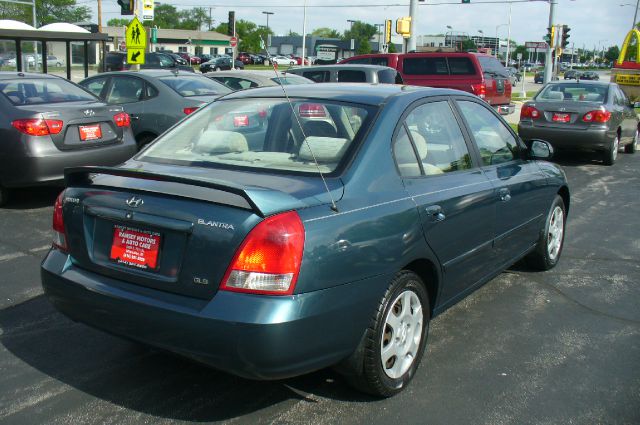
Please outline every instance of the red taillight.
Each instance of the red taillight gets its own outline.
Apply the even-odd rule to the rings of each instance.
[[[63,127],[63,121],[59,120],[47,120],[35,118],[31,119],[21,119],[12,121],[12,126],[22,133],[33,136],[43,136],[60,133]]]
[[[53,220],[53,246],[64,252],[68,251],[66,240],[66,234],[65,227],[63,219],[63,212],[62,210],[63,206],[64,190],[57,197],[54,205]]]
[[[527,105],[523,105],[521,109],[520,119],[527,118],[536,119],[540,117],[541,115],[540,111],[535,108],[535,107]]]
[[[310,118],[325,117],[326,115],[325,109],[323,105],[319,104],[309,103],[304,103],[299,106],[299,117]]]
[[[248,115],[238,115],[233,118],[234,127],[244,127],[249,126],[249,119]]]
[[[262,118],[266,118],[267,116],[267,111],[264,109],[260,109],[258,112],[259,117]]]
[[[270,217],[259,223],[247,236],[236,253],[225,275],[220,289],[232,291],[276,295],[292,295],[297,280],[302,259],[305,235],[303,224],[297,212],[291,211]]]
[[[118,127],[129,127],[130,125],[130,118],[129,114],[125,112],[122,112],[117,114],[113,117],[115,122]]]
[[[475,95],[483,99],[486,97],[486,87],[484,83],[481,83],[477,84],[472,84],[472,90]]]
[[[198,107],[185,107],[183,110],[184,114],[188,115],[198,110],[200,108]]]
[[[582,118],[584,122],[604,123],[608,122],[611,117],[611,112],[604,110],[594,110],[586,113]]]

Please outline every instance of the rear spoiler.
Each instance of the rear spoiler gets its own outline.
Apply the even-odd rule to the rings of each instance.
[[[141,180],[165,182],[169,184],[159,190],[151,185],[120,182],[105,182],[104,186],[126,187],[130,189],[153,192],[198,199],[216,203],[220,203],[254,211],[258,215],[264,217],[283,210],[284,205],[289,210],[304,207],[303,203],[287,194],[279,191],[256,187],[244,187],[225,181],[205,180],[189,177],[155,173],[133,169],[96,166],[86,166],[82,167],[72,167],[64,169],[64,180],[67,187],[74,186],[101,185],[101,182],[94,182],[95,175],[101,175],[121,177]]]

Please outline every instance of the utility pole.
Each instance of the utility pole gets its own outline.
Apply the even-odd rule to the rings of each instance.
[[[638,0],[636,6],[634,15],[634,19],[632,25],[632,29],[635,28],[637,20],[638,8],[640,5],[640,0]]]
[[[418,19],[417,12],[418,0],[410,0],[410,7],[411,27],[410,36],[407,42],[406,52],[415,51],[416,49],[416,39],[417,39],[416,35],[417,23]]]
[[[507,48],[505,66],[511,66],[509,65],[510,57],[510,46],[511,38],[510,40],[511,28],[512,7],[512,3],[509,3],[509,14],[508,27]]]
[[[102,31],[102,0],[97,0],[97,4],[98,20],[98,32],[101,33]]]
[[[306,18],[307,0],[304,1],[303,12],[303,24],[302,45],[302,59],[301,64],[303,68],[305,66],[306,52]]]
[[[546,51],[545,63],[544,82],[545,84],[551,81],[553,69],[553,47],[550,42]],[[554,20],[555,6],[558,0],[549,0],[550,5],[549,20],[549,26],[551,29],[554,25]]]
[[[212,27],[212,7],[209,7],[209,31],[211,31]]]

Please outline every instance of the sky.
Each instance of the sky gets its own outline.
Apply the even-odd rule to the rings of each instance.
[[[631,29],[636,5],[635,0],[556,0],[555,19],[556,24],[567,24],[571,28],[570,41],[574,43],[576,48],[598,49],[614,45],[621,45],[627,32]],[[499,38],[507,38],[509,30],[509,0],[471,0],[470,4],[462,4],[460,0],[426,0],[418,4],[417,35],[446,33],[448,24],[455,31],[462,31],[472,35],[480,35],[479,29],[487,36],[495,37],[497,28]],[[163,2],[174,5],[180,10],[195,7],[211,8],[211,14],[215,26],[222,22],[226,22],[229,10],[236,11],[236,19],[244,19],[266,26],[267,16],[262,11],[274,12],[269,17],[269,27],[278,35],[284,35],[290,31],[303,33],[303,17],[305,0],[172,0]],[[307,0],[307,34],[319,27],[328,27],[341,32],[349,28],[348,20],[358,20],[372,24],[384,23],[385,19],[394,19],[409,15],[409,0]],[[548,25],[550,8],[548,0],[511,0],[511,38],[521,44],[527,41],[542,41]],[[103,25],[111,18],[120,18],[119,7],[116,0],[103,0]],[[78,5],[87,5],[92,9],[93,21],[97,23],[97,0],[77,0]]]

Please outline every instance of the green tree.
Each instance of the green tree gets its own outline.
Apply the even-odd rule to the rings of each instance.
[[[271,29],[268,30],[264,27],[258,27],[255,23],[241,19],[236,21],[236,33],[239,40],[239,51],[258,52],[262,50],[260,42],[263,38],[266,42],[267,34],[274,34]],[[220,33],[227,34],[228,25],[226,22],[218,25],[214,30]]]
[[[342,38],[342,35],[337,31],[336,30],[325,27],[319,27],[321,28],[317,28],[312,31],[311,35],[316,36],[322,38]]]
[[[609,62],[613,62],[617,60],[619,56],[620,52],[620,50],[618,46],[612,46],[605,52],[605,57]]]
[[[351,28],[344,33],[344,40],[354,39],[361,42],[363,40],[370,40],[377,32],[376,26],[361,21],[357,21],[352,24]]]
[[[200,7],[190,9],[178,12],[179,19],[179,23],[177,28],[181,29],[198,30],[202,29],[203,25],[209,28],[212,20],[209,17],[208,10],[204,8]]]
[[[462,50],[468,51],[466,50],[476,50],[477,48],[476,44],[475,43],[472,39],[468,38],[465,38],[462,42],[461,44]]]
[[[72,23],[90,20],[91,16],[90,9],[86,6],[78,6],[75,0],[36,0],[36,27],[56,22],[68,22]],[[33,25],[33,18],[32,7],[27,5],[0,2],[0,19],[13,19]]]
[[[388,49],[388,53],[396,53],[397,51],[394,43],[390,43]]]
[[[293,31],[290,29],[287,34],[287,36],[296,37],[302,36],[300,34],[294,31]]]
[[[356,51],[357,54],[367,54],[371,53],[371,47],[370,42],[366,39],[364,39],[359,41],[358,47]]]
[[[169,29],[174,29],[179,27],[180,21],[180,15],[176,7],[169,4],[160,4],[155,6],[154,15],[154,20],[149,24],[151,27],[158,26],[158,28]]]
[[[114,27],[125,26],[129,24],[130,20],[131,19],[121,18],[114,18],[107,21],[107,26]]]

